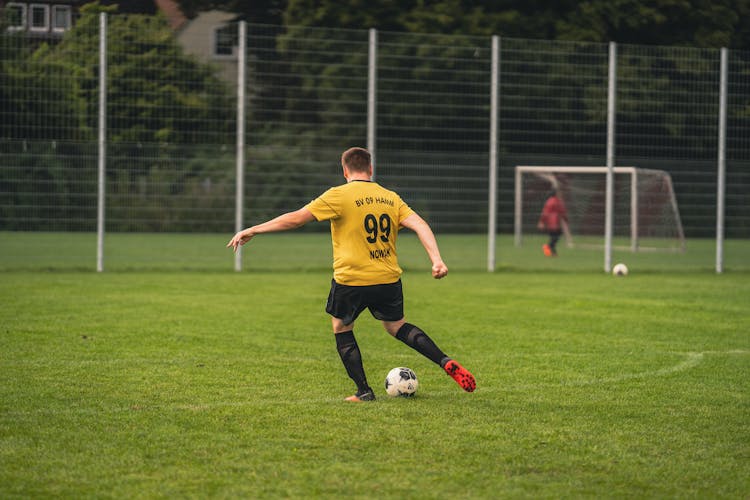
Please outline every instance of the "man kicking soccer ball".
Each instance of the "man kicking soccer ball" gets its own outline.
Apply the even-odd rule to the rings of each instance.
[[[326,309],[331,316],[338,352],[349,376],[357,385],[357,393],[345,399],[356,402],[375,400],[375,395],[366,378],[360,351],[354,335],[354,322],[366,307],[376,319],[381,320],[387,332],[440,366],[467,392],[473,392],[477,384],[472,374],[457,362],[444,354],[423,330],[405,321],[400,268],[397,261],[396,243],[399,227],[406,227],[416,232],[432,263],[432,275],[436,280],[447,276],[448,269],[442,260],[434,234],[428,224],[402,200],[398,194],[384,188],[372,181],[373,170],[370,153],[363,148],[353,147],[344,152],[341,159],[346,184],[331,188],[301,209],[281,215],[273,219],[238,232],[227,245],[235,250],[258,234],[294,229],[313,221],[330,221],[333,249],[334,273]]]

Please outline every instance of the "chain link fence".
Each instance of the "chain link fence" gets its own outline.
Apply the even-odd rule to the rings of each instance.
[[[488,38],[247,24],[243,48],[238,23],[227,22],[173,32],[163,17],[108,15],[104,32],[98,15],[83,14],[59,42],[3,30],[0,43],[0,234],[5,269],[24,268],[31,257],[23,240],[55,232],[55,241],[79,237],[81,258],[62,259],[59,248],[37,249],[44,268],[92,267],[96,260],[98,162],[103,155],[106,169],[104,224],[108,268],[168,268],[177,257],[175,248],[135,256],[119,243],[131,236],[155,235],[183,246],[186,232],[217,245],[216,251],[189,251],[191,268],[232,268],[221,243],[233,234],[236,218],[237,157],[244,171],[243,225],[250,225],[303,205],[328,187],[341,182],[339,153],[354,144],[373,148],[377,182],[396,190],[443,235],[462,235],[484,249],[488,229],[490,188],[497,189],[496,229],[501,236],[497,251],[499,265],[511,265],[524,249],[512,249],[515,169],[516,165],[605,166],[607,154],[608,44],[500,38],[498,60],[497,186],[490,186],[492,41]],[[619,44],[617,53],[615,164],[662,170],[671,174],[690,253],[692,248],[703,248],[703,254],[682,257],[687,267],[712,268],[717,224],[717,169],[720,105],[720,50]],[[750,238],[750,52],[729,51],[727,90],[725,235],[739,242]],[[728,246],[728,267],[745,268],[743,246]],[[487,256],[478,251],[466,255],[467,267],[484,268]],[[99,80],[102,32],[105,37],[105,80]],[[238,110],[244,110],[244,135],[238,141]],[[245,59],[245,79],[238,84],[238,61]],[[106,84],[106,106],[99,106],[100,83]],[[325,225],[312,225],[301,232],[324,232]]]

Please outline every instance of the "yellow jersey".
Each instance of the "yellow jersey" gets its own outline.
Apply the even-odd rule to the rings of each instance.
[[[346,184],[331,188],[305,206],[318,221],[330,220],[333,251],[334,280],[341,285],[360,286],[394,283],[400,278],[402,271],[398,264],[396,252],[396,243],[398,230],[402,221],[415,212],[398,195],[374,182],[355,180]]]

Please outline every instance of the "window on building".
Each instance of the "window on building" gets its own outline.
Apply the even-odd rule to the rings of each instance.
[[[7,31],[18,31],[25,30],[27,21],[27,8],[26,4],[14,3],[8,3],[5,8],[6,21],[8,25]]]
[[[230,56],[234,55],[236,47],[238,43],[238,28],[236,24],[231,24],[229,25],[222,26],[214,30],[214,55],[219,56]]]
[[[52,8],[52,16],[51,20],[52,26],[52,30],[56,32],[63,32],[68,30],[71,28],[72,20],[72,14],[71,7],[67,5],[54,5]]]
[[[49,5],[37,4],[31,4],[29,7],[29,30],[35,32],[44,32],[49,31]]]

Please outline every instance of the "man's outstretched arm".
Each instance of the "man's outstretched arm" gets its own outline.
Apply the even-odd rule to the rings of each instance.
[[[448,269],[442,260],[436,239],[429,225],[418,214],[414,213],[402,221],[401,225],[415,232],[428,255],[432,263],[432,274],[435,279],[440,279],[447,275]]]
[[[239,246],[243,245],[252,239],[255,235],[264,233],[284,231],[288,230],[295,229],[315,220],[315,218],[309,210],[304,207],[296,211],[286,213],[268,221],[248,228],[236,233],[226,246],[232,247],[235,252]]]

